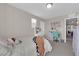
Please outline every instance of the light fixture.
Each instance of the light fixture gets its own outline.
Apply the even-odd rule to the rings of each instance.
[[[47,3],[46,6],[47,8],[51,8],[53,4],[54,3]]]

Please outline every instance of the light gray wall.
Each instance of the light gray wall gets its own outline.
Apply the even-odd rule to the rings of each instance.
[[[45,30],[46,28],[45,33],[48,33],[50,31],[51,27],[50,22],[52,22],[57,21],[61,23],[59,25],[61,26],[57,27],[56,26],[56,30],[58,30],[59,31],[61,35],[61,40],[62,38],[65,42],[66,40],[66,19],[64,19],[68,17],[66,16],[61,16],[59,17],[53,18],[49,20],[48,19],[45,23]]]
[[[18,36],[32,36],[33,34],[33,30],[31,26],[31,19],[32,17],[37,19],[37,24],[39,27],[39,21],[42,20],[44,20],[40,18],[29,13],[18,9],[14,7],[7,4],[0,4],[0,35],[3,36],[11,36],[9,35]]]
[[[5,32],[5,36],[7,31],[6,28],[6,19],[7,21],[6,16],[6,11],[5,4],[0,4],[0,36],[4,35]]]

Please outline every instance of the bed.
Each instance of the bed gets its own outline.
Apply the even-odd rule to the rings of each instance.
[[[20,40],[22,40],[22,43],[17,45],[14,46],[16,47],[12,47],[9,45],[6,44],[8,43],[4,40],[5,41],[1,41],[5,38],[2,38],[2,40],[0,40],[0,56],[37,56],[36,50],[36,46],[32,39],[34,37],[31,36],[29,37],[16,37],[17,41]],[[48,51],[47,49],[46,51]],[[7,38],[6,37],[6,39],[7,39]],[[48,44],[48,43],[47,42],[47,44]]]

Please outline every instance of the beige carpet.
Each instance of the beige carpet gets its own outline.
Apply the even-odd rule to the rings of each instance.
[[[73,41],[69,40],[65,43],[61,42],[51,42],[51,44],[53,48],[52,52],[47,53],[46,56],[73,56],[72,46],[72,42]]]

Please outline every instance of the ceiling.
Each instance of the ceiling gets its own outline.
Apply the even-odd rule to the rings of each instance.
[[[36,16],[40,17],[44,19],[51,19],[51,18],[65,15],[72,13],[74,13],[79,12],[79,3],[53,3],[53,4],[52,8],[48,9],[46,7],[46,3],[11,3],[9,4],[17,8],[21,9],[30,13]]]

